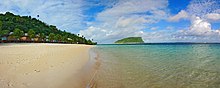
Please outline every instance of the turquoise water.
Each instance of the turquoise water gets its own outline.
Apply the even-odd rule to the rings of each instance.
[[[160,44],[158,45],[99,45],[93,48],[92,51],[99,63],[99,66],[97,70],[97,73],[94,78],[95,88],[220,88],[220,44]]]

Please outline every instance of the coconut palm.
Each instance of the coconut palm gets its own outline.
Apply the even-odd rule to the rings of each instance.
[[[24,35],[24,32],[21,30],[17,28],[15,28],[13,32],[13,35],[18,41],[20,37]]]

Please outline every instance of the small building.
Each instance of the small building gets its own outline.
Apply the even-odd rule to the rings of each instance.
[[[56,40],[52,40],[52,42],[59,42]]]
[[[25,33],[24,36],[28,36],[28,33]]]
[[[41,39],[37,38],[34,38],[34,41],[39,41]]]
[[[43,40],[41,39],[39,34],[37,34],[34,39],[34,41],[35,41],[39,42]]]
[[[20,38],[20,40],[25,41],[28,39],[26,36],[24,36]]]
[[[8,41],[17,41],[18,39],[14,37],[9,35],[7,38]]]
[[[24,36],[23,36],[19,39],[22,41],[30,41],[31,40],[27,33],[25,33]]]
[[[8,35],[1,35],[1,42],[5,43],[5,41],[6,43],[8,39]]]
[[[47,42],[49,42],[49,39],[46,39]]]
[[[72,41],[72,39],[71,38],[67,38],[68,41]]]
[[[4,41],[6,41],[8,36],[1,36],[1,40]]]
[[[46,40],[45,38],[46,42],[49,42],[49,36],[46,36]]]
[[[10,32],[8,36],[7,37],[7,41],[15,41],[20,40],[14,37],[13,36],[13,32]]]

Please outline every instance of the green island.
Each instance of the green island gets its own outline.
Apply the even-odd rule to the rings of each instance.
[[[0,42],[3,43],[59,43],[78,44],[84,44],[93,45],[97,43],[92,41],[88,39],[88,40],[82,35],[77,34],[72,34],[72,33],[60,30],[55,26],[53,25],[49,25],[39,20],[40,19],[33,18],[30,16],[26,16],[14,15],[14,14],[10,12],[6,12],[5,14],[0,14]],[[39,18],[39,15],[38,16]]]
[[[116,41],[115,43],[118,44],[137,44],[144,43],[144,42],[141,37],[126,37],[128,38],[124,38]]]

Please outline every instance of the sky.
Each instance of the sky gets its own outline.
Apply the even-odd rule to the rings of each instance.
[[[220,42],[220,0],[0,0],[0,13],[11,12],[17,15],[27,16],[31,16],[39,19],[44,22],[48,24],[57,26],[57,28],[61,30],[65,30],[72,33],[83,35],[88,39],[92,39],[99,43],[114,43],[114,41],[127,37],[142,37],[146,43],[171,42]]]

